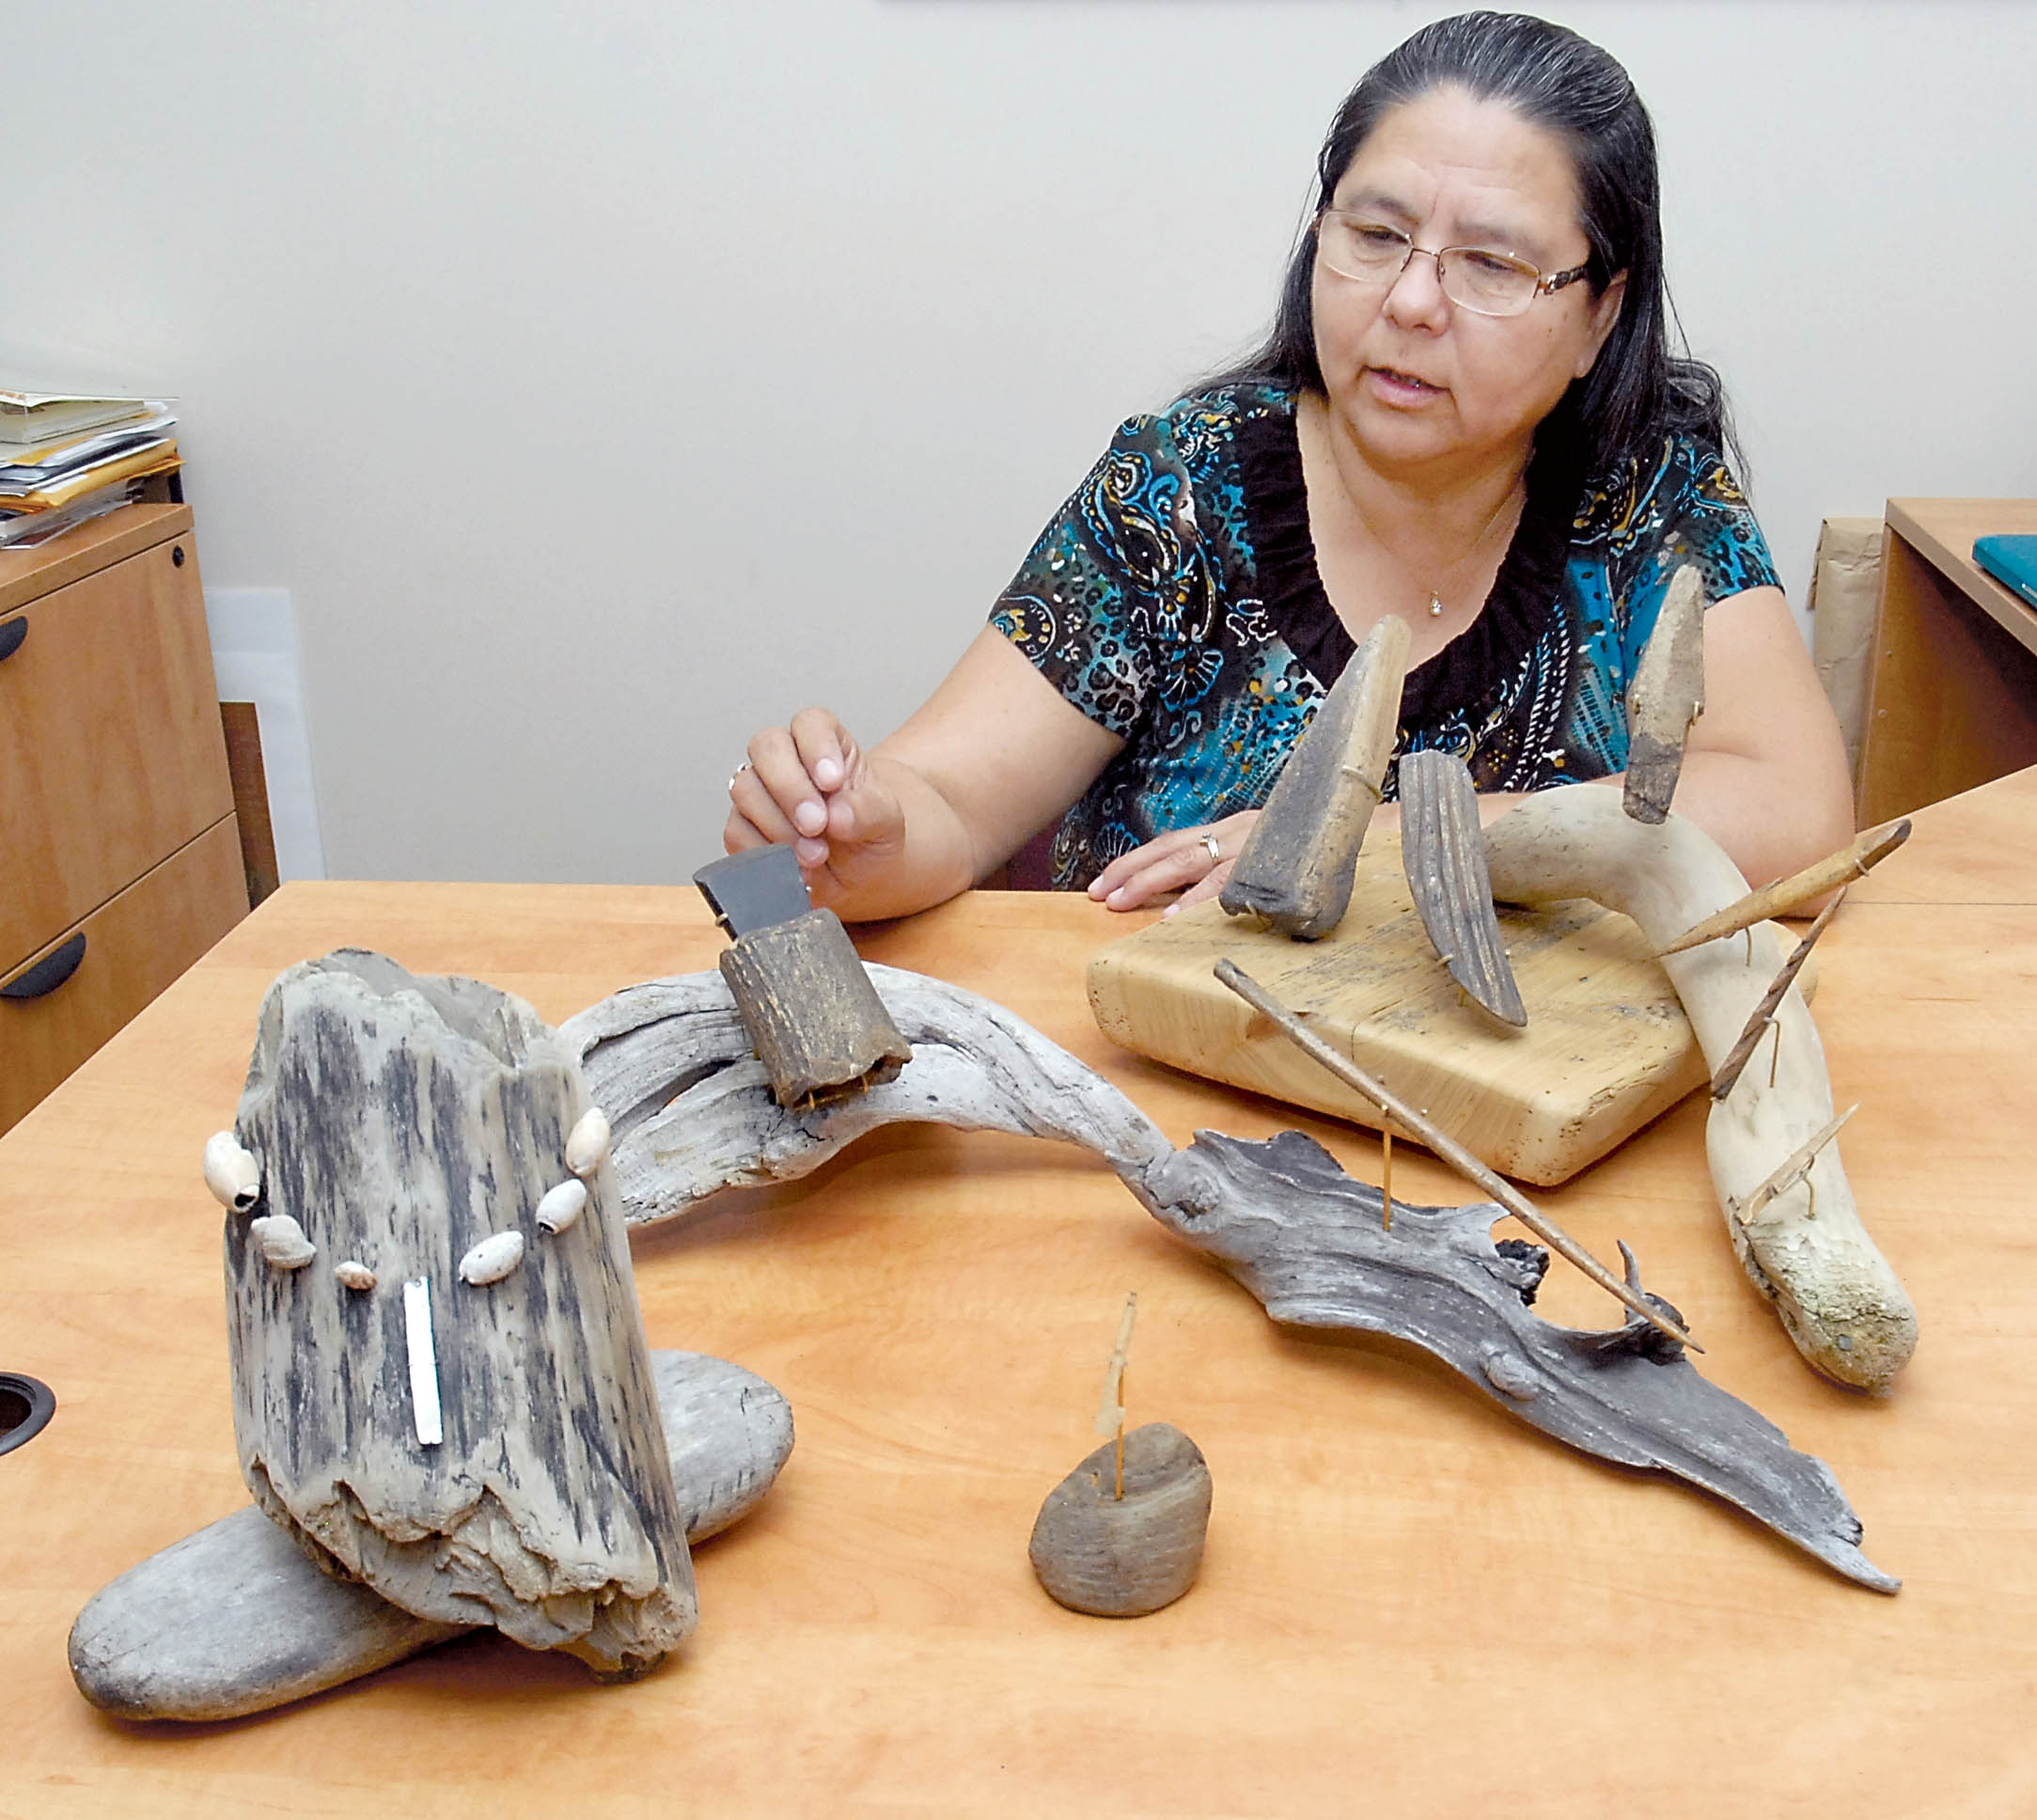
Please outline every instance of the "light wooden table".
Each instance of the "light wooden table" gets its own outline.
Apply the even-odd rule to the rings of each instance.
[[[0,1462],[0,1814],[1040,1813],[2028,1814],[2037,1811],[2037,1226],[2029,1209],[2037,1013],[2037,773],[1923,811],[1911,845],[1859,886],[1825,942],[1818,1012],[1840,1104],[1866,1103],[1841,1140],[1862,1209],[1921,1308],[1922,1349],[1892,1396],[1872,1402],[1813,1378],[1732,1262],[1704,1172],[1700,1105],[1688,1102],[1544,1203],[1602,1256],[1623,1235],[1709,1349],[1700,1368],[1829,1462],[1866,1523],[1870,1557],[1907,1582],[1893,1599],[1861,1591],[1706,1497],[1588,1459],[1520,1425],[1409,1348],[1311,1343],[1277,1333],[1248,1295],[1170,1237],[1086,1153],[1015,1138],[924,1130],[880,1132],[802,1185],[738,1194],[690,1229],[639,1234],[635,1261],[651,1343],[723,1354],[780,1385],[796,1409],[798,1449],[764,1507],[697,1555],[702,1624],[682,1654],[640,1685],[600,1688],[576,1665],[478,1636],[289,1711],[214,1728],[131,1728],[89,1710],[70,1684],[64,1638],[84,1600],[126,1567],[244,1501],[230,1437],[217,1212],[197,1179],[202,1139],[230,1119],[262,990],[285,964],[347,941],[499,982],[556,1021],[628,981],[711,965],[718,943],[690,891],[442,886],[287,886],[0,1144],[0,1366],[46,1378],[61,1401],[51,1427]],[[1201,1443],[1217,1489],[1203,1579],[1181,1604],[1139,1622],[1074,1617],[1038,1591],[1024,1552],[1040,1498],[1084,1451],[1118,1308],[1135,1286],[1142,1305],[1128,1387],[1134,1419],[1171,1419]],[[995,996],[1117,1080],[1182,1143],[1199,1124],[1253,1137],[1298,1122],[1369,1173],[1370,1139],[1113,1052],[1084,1008],[1083,964],[1128,922],[1071,898],[980,895],[867,939],[870,957],[919,966]],[[1600,1326],[1611,1305],[1559,1265],[1543,1304],[1558,1317]],[[1405,1199],[1465,1199],[1441,1168],[1409,1148],[1395,1169]]]
[[[1856,789],[1860,826],[1871,826],[2037,762],[2037,614],[1972,560],[1973,543],[1982,535],[2037,533],[2037,500],[1892,499],[1888,502],[1876,626]]]

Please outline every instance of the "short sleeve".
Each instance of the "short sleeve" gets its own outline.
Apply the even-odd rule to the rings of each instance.
[[[1086,715],[1120,738],[1130,738],[1156,688],[1166,690],[1167,641],[1186,603],[1206,590],[1190,485],[1167,418],[1141,415],[1124,421],[1102,457],[1044,529],[992,612],[990,623],[1012,642],[1056,688]]]
[[[1695,564],[1701,573],[1707,605],[1759,588],[1780,586],[1769,549],[1740,483],[1717,448],[1680,436],[1669,442],[1660,466],[1637,484],[1614,519],[1617,528],[1608,541],[1608,577],[1621,626],[1623,669],[1630,676],[1656,622],[1670,579],[1685,564]]]

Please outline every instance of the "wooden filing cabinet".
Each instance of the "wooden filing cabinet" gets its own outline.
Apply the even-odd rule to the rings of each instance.
[[[13,1124],[247,912],[247,895],[188,507],[149,503],[133,505],[30,552],[0,552],[0,1132]]]

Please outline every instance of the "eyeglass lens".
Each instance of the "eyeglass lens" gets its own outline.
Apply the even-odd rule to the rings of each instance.
[[[1477,248],[1455,247],[1443,250],[1438,259],[1440,287],[1453,303],[1481,313],[1504,315],[1523,312],[1533,300],[1539,276],[1534,269],[1503,254]],[[1386,225],[1325,214],[1318,227],[1319,247],[1325,265],[1340,275],[1366,283],[1391,283],[1406,266],[1413,249],[1409,237]]]

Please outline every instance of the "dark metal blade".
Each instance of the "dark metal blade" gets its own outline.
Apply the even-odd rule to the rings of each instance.
[[[813,905],[791,847],[773,844],[730,855],[698,869],[693,878],[714,913],[716,920],[731,939],[804,916]]]

